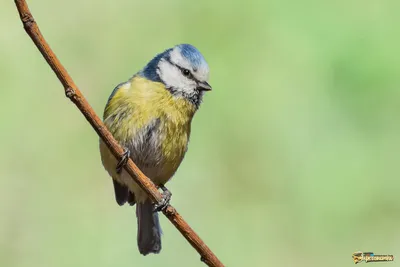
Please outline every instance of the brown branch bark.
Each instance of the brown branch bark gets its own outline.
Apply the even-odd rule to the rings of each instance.
[[[55,55],[42,35],[31,13],[25,0],[15,0],[16,5],[24,28],[33,41],[64,87],[66,96],[73,102],[82,113],[93,128],[108,147],[112,153],[118,160],[122,158],[124,150],[119,145],[86,100],[66,70]],[[186,239],[198,252],[201,256],[201,260],[209,266],[218,267],[224,266],[215,255],[178,213],[170,204],[163,212],[164,214]],[[124,168],[137,183],[148,195],[152,201],[158,203],[163,198],[151,180],[143,174],[130,158]]]

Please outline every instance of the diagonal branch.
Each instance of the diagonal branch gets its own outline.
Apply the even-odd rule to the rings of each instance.
[[[42,35],[31,13],[25,0],[15,0],[16,5],[23,25],[27,33],[31,38],[64,87],[66,96],[74,103],[117,159],[120,160],[123,155],[123,150],[88,103],[70,76],[51,49]],[[164,214],[186,239],[197,251],[201,256],[201,260],[205,262],[208,266],[216,267],[220,267],[224,266],[216,256],[191,228],[173,207],[169,205],[163,212]],[[151,180],[143,174],[130,158],[124,168],[135,181],[148,195],[151,200],[156,203],[160,202],[162,198],[161,194]]]

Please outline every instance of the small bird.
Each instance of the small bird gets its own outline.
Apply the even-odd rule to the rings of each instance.
[[[140,253],[144,255],[151,253],[159,253],[161,249],[161,230],[157,212],[163,209],[167,204],[171,195],[164,185],[174,174],[181,163],[187,150],[191,128],[191,122],[194,115],[200,106],[204,92],[212,89],[208,83],[209,75],[209,67],[203,56],[194,46],[187,44],[180,44],[157,55],[140,71],[127,81],[120,84],[112,91],[105,108],[103,119],[106,126],[125,151],[123,159],[119,161],[113,156],[105,144],[100,139],[100,152],[103,165],[113,180],[116,202],[121,206],[128,202],[131,206],[136,204],[136,213],[138,224],[137,242]],[[129,157],[135,162],[141,171],[163,190],[163,202],[154,204],[123,168],[124,165]]]

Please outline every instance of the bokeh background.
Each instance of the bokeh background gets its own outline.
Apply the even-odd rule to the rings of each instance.
[[[351,254],[358,250],[400,256],[400,121],[400,33],[399,0],[294,1],[284,0],[252,1],[145,1],[139,0],[101,1],[91,0],[49,1],[29,1],[30,7],[45,37],[97,113],[101,115],[106,101],[113,88],[139,70],[157,53],[178,43],[193,43],[205,56],[211,68],[211,83],[214,90],[206,95],[202,106],[194,120],[191,141],[185,160],[168,187],[173,193],[172,203],[183,216],[227,266],[353,266]],[[164,232],[162,254],[142,257],[136,247],[136,222],[134,209],[128,206],[120,207],[115,203],[110,179],[100,163],[97,135],[72,103],[65,98],[62,87],[23,29],[12,0],[0,0],[0,85],[1,91],[0,124],[0,267],[73,266],[203,266],[196,252],[162,215],[161,221]]]

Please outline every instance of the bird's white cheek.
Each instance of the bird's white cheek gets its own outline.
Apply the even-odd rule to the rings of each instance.
[[[197,83],[191,80],[188,80],[187,85],[186,84],[185,89],[191,92],[195,92],[197,87]]]
[[[177,68],[166,61],[160,61],[159,66],[159,74],[161,79],[167,86],[174,87],[178,87],[183,84],[184,81],[181,79],[183,78],[180,72]]]
[[[167,87],[170,87],[175,89],[175,91],[188,93],[190,94],[195,93],[196,88],[197,86],[196,82],[190,79],[189,79],[182,74],[180,69],[179,69],[175,66],[171,65],[169,62],[165,61],[160,61],[159,66],[158,64],[159,69],[159,73],[161,80],[165,83]]]

